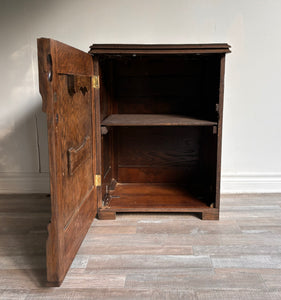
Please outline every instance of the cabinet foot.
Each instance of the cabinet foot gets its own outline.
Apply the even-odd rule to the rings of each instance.
[[[219,211],[217,210],[213,210],[215,211],[202,212],[202,220],[219,220]]]
[[[116,218],[116,212],[108,211],[99,211],[98,214],[98,219],[103,220],[115,220]]]

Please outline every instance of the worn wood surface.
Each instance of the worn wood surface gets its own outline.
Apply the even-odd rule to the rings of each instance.
[[[47,268],[48,280],[56,284],[61,283],[69,267],[98,208],[100,219],[114,219],[116,211],[134,211],[199,212],[204,220],[217,220],[219,216],[219,192],[222,122],[223,81],[224,75],[224,55],[230,51],[228,44],[168,45],[93,45],[90,51],[91,55],[50,39],[38,39],[39,77],[40,90],[43,100],[43,110],[47,112],[48,124],[52,210],[51,221],[48,227],[47,254]],[[96,173],[101,176],[101,186],[96,188],[94,185]],[[143,185],[120,186],[112,183],[130,183]],[[148,183],[162,184],[161,188],[153,186],[144,186]],[[107,126],[102,135],[100,125]],[[94,88],[93,81],[100,82]],[[177,184],[176,188],[171,188],[171,184]]]
[[[218,209],[220,206],[220,195],[221,173],[221,163],[222,141],[222,137],[223,115],[224,93],[224,85],[225,63],[225,55],[223,54],[220,59],[220,64],[219,89],[219,95],[218,120],[217,141],[217,149],[216,170],[215,191],[215,204]]]
[[[193,215],[180,213],[172,214],[167,213],[117,214],[116,221],[104,220],[94,220],[68,273],[61,287],[55,288],[46,287],[45,250],[45,240],[47,235],[46,224],[51,212],[50,198],[45,195],[0,195],[0,299],[44,300],[67,299],[166,299],[223,300],[227,299],[256,300],[279,300],[281,296],[281,194],[270,195],[235,195],[221,196],[221,221],[202,221]]]
[[[38,39],[39,86],[43,101],[43,109],[47,112],[51,195],[51,218],[48,229],[47,249],[46,253],[47,275],[48,281],[54,285],[60,285],[75,256],[84,237],[97,211],[96,189],[94,185],[94,177],[96,173],[96,137],[94,91],[92,85],[92,77],[94,73],[92,57],[88,54],[56,41],[48,39]]]
[[[147,114],[113,114],[108,117],[102,121],[102,125],[113,126],[209,126],[216,125],[216,122],[212,122],[204,120],[201,120],[184,116],[177,115]]]
[[[160,54],[173,53],[177,54],[182,53],[221,53],[225,53],[230,52],[229,48],[231,47],[227,44],[222,44],[216,43],[218,44],[173,44],[175,45],[167,44],[107,44],[93,44],[90,48],[90,53],[97,54],[97,53],[108,54],[137,54],[135,53],[143,54],[141,53],[150,54]]]
[[[119,183],[144,183],[182,184],[187,187],[185,200],[187,200],[190,193],[195,195],[195,201],[181,201],[177,192],[171,195],[169,205],[159,196],[152,192],[153,198],[150,202],[150,194],[144,195],[136,188],[134,192],[127,193],[124,188],[121,198],[111,199],[111,212],[118,208],[128,211],[157,211],[157,209],[171,211],[179,211],[179,201],[183,210],[192,212],[192,205],[206,207],[212,206],[216,209],[202,214],[203,219],[218,219],[219,195],[221,129],[222,125],[221,119],[222,113],[224,65],[223,55],[230,49],[227,44],[213,45],[173,45],[100,45],[92,47],[92,51],[100,62],[101,86],[100,100],[101,104],[101,124],[107,128],[108,132],[102,136],[102,198],[107,204],[109,196],[109,187],[114,179]],[[99,205],[101,213],[99,217],[110,219],[115,217],[110,213]],[[141,51],[139,56],[125,55],[135,50]],[[171,50],[170,55],[150,55],[153,51],[164,54]],[[206,55],[191,55],[196,52],[206,51]],[[115,52],[121,55],[102,55]],[[207,51],[217,51],[214,56]],[[177,55],[173,55],[174,51],[179,51]],[[115,197],[119,193],[111,194]],[[181,51],[186,51],[184,56]]]
[[[118,139],[118,174],[117,181],[121,183],[166,183],[189,184],[200,181],[202,182],[204,177],[203,173],[200,174],[200,168],[199,145],[201,133],[204,128],[198,127],[190,127],[186,128],[180,127],[169,127],[165,128],[161,127],[122,127],[117,129]]]
[[[202,120],[217,121],[216,109],[215,108],[218,96],[219,68],[219,54],[215,55],[203,56],[181,56],[173,55],[161,57],[157,56],[147,56],[108,58],[103,60],[109,61],[102,66],[106,71],[108,63],[112,69],[112,77],[104,76],[104,82],[106,86],[111,86],[111,98],[114,105],[114,111],[111,113],[130,114],[170,114],[190,116]]]
[[[109,209],[120,211],[127,211],[131,209],[135,211],[156,211],[158,210],[163,211],[171,211],[174,209],[180,211],[186,209],[190,211],[195,211],[199,212],[203,209],[208,209],[208,206],[188,193],[188,189],[184,186],[155,184],[118,184],[115,190],[110,194],[112,197],[108,205]]]

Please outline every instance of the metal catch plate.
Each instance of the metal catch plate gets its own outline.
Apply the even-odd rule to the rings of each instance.
[[[96,187],[100,187],[101,185],[101,175],[95,175],[95,185]]]
[[[219,104],[217,102],[216,107],[216,112],[219,112]]]
[[[213,126],[213,134],[217,134],[217,126]]]
[[[99,76],[92,76],[92,82],[93,88],[98,89],[100,88],[99,80]]]

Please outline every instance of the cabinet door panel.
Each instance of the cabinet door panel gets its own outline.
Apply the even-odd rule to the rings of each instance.
[[[95,185],[96,163],[96,126],[94,89],[92,83],[92,77],[94,73],[92,56],[88,54],[56,41],[49,39],[38,39],[39,86],[43,102],[43,110],[47,113],[48,131],[51,198],[51,220],[48,226],[48,235],[46,251],[47,259],[47,281],[53,285],[60,285],[64,278],[97,212],[97,193]]]

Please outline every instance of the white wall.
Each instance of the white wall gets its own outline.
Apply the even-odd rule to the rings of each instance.
[[[226,42],[232,45],[232,53],[227,55],[226,66],[223,148],[223,178],[222,186],[224,192],[272,192],[281,191],[281,140],[280,136],[281,122],[281,104],[279,90],[281,83],[281,41],[280,36],[281,20],[280,16],[281,0],[175,0],[171,1],[163,0],[59,0],[1,0],[0,21],[0,35],[1,39],[0,56],[1,65],[0,82],[0,192],[48,192],[48,175],[46,119],[41,110],[41,99],[38,91],[36,37],[48,37],[56,39],[86,51],[92,43],[207,43]]]

